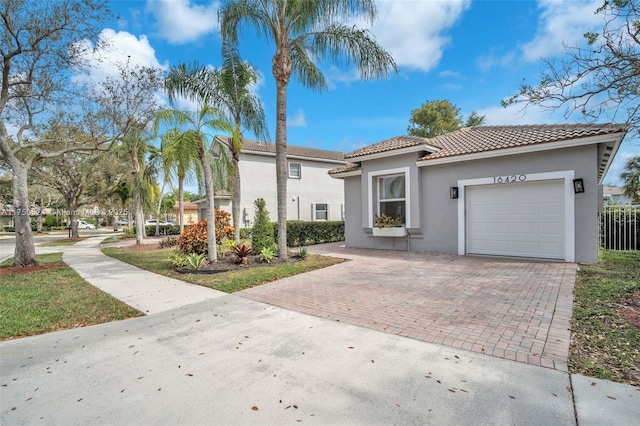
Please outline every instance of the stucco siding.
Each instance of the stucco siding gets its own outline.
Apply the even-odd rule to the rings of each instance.
[[[407,249],[407,238],[379,238],[371,236],[368,225],[369,199],[367,181],[369,174],[378,170],[411,167],[411,220],[409,245],[411,250],[457,254],[458,250],[458,200],[449,198],[449,187],[458,186],[458,181],[510,175],[533,174],[564,171],[573,171],[574,177],[584,179],[585,192],[581,194],[569,194],[574,198],[575,262],[592,263],[597,261],[598,239],[598,210],[601,199],[597,180],[598,158],[596,145],[577,147],[430,166],[416,167],[415,163],[416,157],[409,154],[388,159],[371,160],[362,163],[362,176],[346,178],[345,183],[347,204],[346,245],[356,247]]]
[[[288,161],[301,164],[301,179],[289,178],[287,184],[287,219],[309,221],[314,220],[312,207],[319,203],[328,205],[328,220],[342,220],[344,205],[344,184],[339,180],[333,179],[328,175],[328,171],[336,167],[336,162],[325,162],[293,158]],[[277,221],[277,193],[275,156],[242,153],[240,159],[241,187],[241,214],[246,211],[246,217],[251,227],[255,213],[254,201],[258,198],[264,198],[272,221]]]

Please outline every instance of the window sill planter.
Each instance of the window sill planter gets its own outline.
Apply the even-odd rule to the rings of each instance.
[[[381,228],[377,227],[372,228],[373,236],[378,237],[403,237],[407,236],[407,231],[405,227],[383,227]]]

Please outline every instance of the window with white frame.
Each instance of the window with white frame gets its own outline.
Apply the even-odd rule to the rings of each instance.
[[[297,163],[289,162],[288,173],[288,177],[294,179],[301,179],[301,163]]]
[[[315,203],[314,206],[313,210],[314,218],[315,221],[327,221],[329,218],[329,208],[328,204],[324,203]]]
[[[406,223],[406,204],[405,181],[405,173],[381,176],[377,177],[378,195],[378,216],[386,215],[392,218],[399,218],[402,225]]]

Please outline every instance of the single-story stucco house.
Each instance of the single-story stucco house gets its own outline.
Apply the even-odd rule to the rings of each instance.
[[[466,128],[433,138],[399,136],[360,149],[344,156],[350,163],[329,171],[332,177],[345,180],[345,239],[348,247],[410,250],[464,255],[469,254],[551,259],[583,263],[596,263],[598,248],[598,214],[602,207],[602,181],[627,131],[627,126],[619,124],[563,124],[557,125],[489,126]],[[376,228],[376,219],[383,214],[394,219],[401,225],[390,228]]]

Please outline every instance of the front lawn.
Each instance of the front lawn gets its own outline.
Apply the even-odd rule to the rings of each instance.
[[[37,256],[43,267],[17,268],[10,268],[13,259],[9,259],[0,266],[0,340],[39,334],[57,330],[73,328],[119,320],[143,315],[143,314],[89,284],[72,269],[62,262],[62,252]]]
[[[37,245],[40,247],[47,247],[68,246],[75,245],[76,243],[85,239],[89,237],[83,237],[81,238],[67,238],[59,240],[44,243]]]
[[[158,274],[223,291],[229,293],[235,292],[269,282],[343,262],[345,260],[335,258],[311,254],[304,260],[286,263],[268,264],[262,266],[212,274],[183,274],[176,272],[168,259],[174,248],[159,249],[151,247],[137,248],[120,248],[108,247],[101,249],[105,254],[138,267]]]
[[[640,252],[601,250],[598,265],[581,265],[574,292],[574,301],[570,366],[571,372],[640,386]]]

